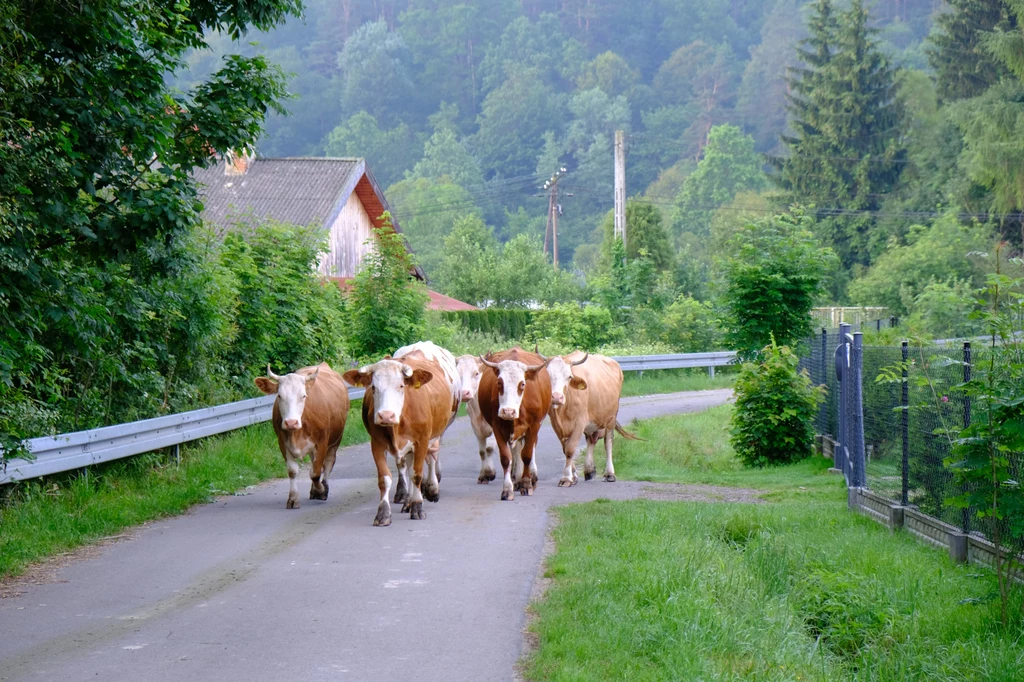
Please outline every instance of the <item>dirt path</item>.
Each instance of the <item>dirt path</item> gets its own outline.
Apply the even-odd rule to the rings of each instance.
[[[414,522],[396,513],[391,528],[371,527],[378,493],[368,446],[355,446],[340,453],[327,503],[303,500],[301,510],[285,511],[286,483],[276,479],[243,495],[224,498],[179,517],[152,523],[117,542],[85,551],[83,560],[58,562],[44,579],[19,585],[20,595],[0,600],[0,680],[266,680],[391,680],[408,676],[418,680],[510,680],[523,647],[525,612],[543,556],[550,505],[608,498],[692,499],[754,501],[756,491],[595,480],[569,489],[556,488],[562,458],[551,428],[544,426],[539,449],[540,486],[534,496],[500,503],[500,484],[477,485],[478,455],[466,420],[456,421],[445,440],[441,502],[427,506],[427,520]],[[730,390],[623,399],[619,421],[696,411],[727,401]]]

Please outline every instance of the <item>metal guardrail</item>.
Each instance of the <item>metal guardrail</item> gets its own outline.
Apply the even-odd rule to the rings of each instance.
[[[81,468],[173,446],[271,420],[273,401],[272,395],[255,398],[176,414],[90,430],[28,440],[25,445],[34,456],[31,460],[16,458],[9,460],[5,470],[0,470],[0,485]],[[634,371],[723,366],[735,362],[736,352],[714,352],[686,354],[613,357],[625,371]],[[348,391],[351,400],[361,399],[365,392],[362,388],[353,388]]]

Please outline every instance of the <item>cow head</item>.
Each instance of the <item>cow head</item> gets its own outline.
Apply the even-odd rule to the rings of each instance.
[[[281,376],[273,374],[268,363],[267,377],[259,377],[255,379],[255,384],[267,395],[277,394],[276,402],[281,416],[283,430],[292,431],[302,429],[302,418],[308,390],[317,379],[319,368],[311,374],[306,375],[291,373]]]
[[[572,367],[583,364],[590,355],[586,353],[583,358],[577,361],[571,362],[566,361],[565,356],[557,356],[551,359],[548,368],[551,384],[551,407],[558,407],[565,404],[567,388],[582,390],[587,388],[586,382],[581,378],[573,376]]]
[[[495,363],[481,357],[481,361],[494,372],[497,377],[496,383],[499,394],[499,403],[498,416],[503,419],[514,420],[518,418],[521,405],[527,382],[535,379],[538,373],[547,366],[551,360],[547,359],[539,365],[528,365],[516,360],[505,360]]]
[[[460,397],[461,402],[470,402],[477,394],[484,366],[477,357],[470,355],[465,355],[458,358],[456,367],[460,381],[461,388]]]
[[[360,386],[372,391],[374,407],[376,411],[374,415],[374,423],[383,426],[394,426],[400,423],[405,400],[405,393],[407,386],[417,390],[432,379],[433,375],[430,371],[422,369],[414,369],[408,365],[391,359],[384,359],[376,363],[354,370],[347,371],[344,375],[345,381],[354,386]]]

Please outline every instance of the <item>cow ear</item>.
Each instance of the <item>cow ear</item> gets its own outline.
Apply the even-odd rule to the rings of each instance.
[[[372,374],[364,373],[357,369],[353,369],[345,372],[342,378],[349,384],[356,387],[368,387],[372,380]]]
[[[584,390],[588,387],[586,381],[581,378],[573,376],[569,382],[569,386],[575,389],[580,390]]]
[[[534,380],[537,376],[539,369],[530,369],[525,372],[524,376],[527,381]]]
[[[433,374],[429,370],[419,369],[415,369],[410,377],[405,378],[405,383],[412,386],[414,389],[418,389],[424,384],[428,383],[433,377]]]
[[[266,377],[256,377],[254,381],[255,385],[265,394],[270,395],[277,393],[279,384]]]

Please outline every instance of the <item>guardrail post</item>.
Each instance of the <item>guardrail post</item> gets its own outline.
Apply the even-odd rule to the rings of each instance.
[[[904,340],[901,345],[902,368],[901,417],[902,447],[901,472],[901,505],[908,506],[909,476],[909,373],[908,369],[909,353],[908,341]]]
[[[715,378],[715,369],[714,365],[711,365],[708,367],[709,373],[710,380]]]
[[[862,373],[863,367],[863,332],[858,332],[853,335],[853,343],[851,357],[851,369],[852,379],[851,383],[852,412],[850,425],[852,430],[850,441],[851,447],[853,485],[857,487],[867,487],[866,472],[863,409]]]

